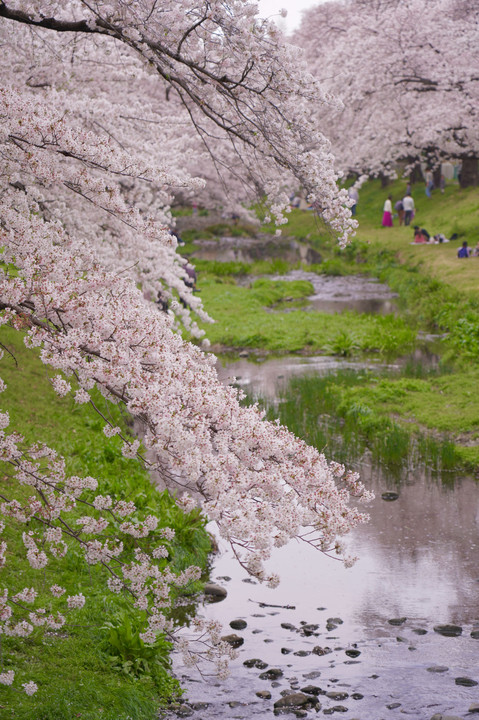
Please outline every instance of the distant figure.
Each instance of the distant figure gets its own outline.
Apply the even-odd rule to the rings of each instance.
[[[430,234],[429,233],[425,228],[421,228],[418,226],[414,226],[414,242],[417,243],[425,243],[429,242],[430,238]]]
[[[404,222],[406,226],[409,226],[414,214],[415,207],[413,198],[411,196],[408,192],[402,201],[405,214]]]
[[[458,249],[457,253],[457,257],[460,258],[468,258],[470,254],[467,241],[463,241],[462,246],[462,247]]]
[[[405,212],[403,202],[402,200],[398,200],[395,204],[395,206],[394,207],[397,213],[399,224],[401,226],[403,225],[404,221]]]
[[[434,242],[437,244],[447,243],[450,241],[449,240],[444,234],[440,233],[434,236]]]
[[[411,183],[408,183],[406,189],[406,195],[411,195],[412,190],[411,187]]]
[[[440,181],[440,190],[443,195],[445,191],[446,181],[444,174],[441,174]]]
[[[425,174],[425,180],[426,186],[425,190],[426,194],[427,197],[431,197],[432,190],[434,189],[434,183],[432,170],[428,167]]]
[[[393,196],[389,195],[384,204],[383,212],[382,225],[384,227],[393,227],[392,212],[392,197]]]
[[[477,257],[479,257],[479,240],[478,242],[472,253],[472,256]]]
[[[356,215],[356,211],[357,205],[359,198],[358,190],[353,186],[351,186],[348,190],[348,195],[350,199],[354,201],[354,203],[351,207],[351,212],[354,217]]]

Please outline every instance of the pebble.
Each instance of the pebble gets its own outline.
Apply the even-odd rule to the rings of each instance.
[[[397,702],[386,705],[387,710],[388,709],[396,709],[400,707],[401,707],[401,703]]]
[[[413,632],[418,635],[423,635],[427,634],[427,630],[426,630],[422,628],[416,628],[412,630],[414,631]]]
[[[274,680],[278,678],[283,676],[283,671],[279,668],[270,668],[270,669],[263,673],[259,674],[260,679],[269,679]]]
[[[340,691],[328,691],[330,692],[326,692],[326,696],[330,699],[339,701],[347,699],[349,697],[348,693]]]
[[[256,691],[256,696],[262,699],[271,699],[271,697],[272,697],[270,692],[266,690],[262,690],[257,692]]]
[[[360,693],[356,692],[351,694],[351,698],[355,700],[359,700],[363,699],[364,696]]]
[[[245,578],[241,581],[244,583],[255,585],[259,584],[254,580],[253,579],[248,577],[249,578]]]
[[[232,629],[241,630],[245,629],[247,626],[247,622],[243,619],[235,619],[230,622],[230,626]]]
[[[472,703],[469,708],[468,712],[471,713],[479,713],[479,703]]]
[[[476,681],[470,678],[466,677],[459,677],[455,679],[455,684],[460,686],[469,687],[477,686],[479,683]]]
[[[302,690],[300,691],[308,695],[314,695],[316,696],[321,694],[325,694],[323,690],[320,687],[312,685],[308,685],[300,689]]]
[[[254,667],[258,669],[264,669],[268,667],[268,664],[261,660],[262,659],[255,658],[254,658],[243,661],[243,665],[249,668],[250,668]]]
[[[237,648],[243,645],[244,643],[244,638],[241,637],[235,634],[230,634],[222,637],[221,636],[221,640],[229,644],[232,648]]]
[[[314,634],[317,629],[318,631],[319,625],[315,624],[304,624],[301,630],[302,634],[306,636],[310,636]]]
[[[453,716],[447,715],[441,713],[437,713],[431,717],[431,720],[463,720],[463,718],[457,716]]]
[[[303,674],[303,677],[306,679],[310,679],[312,680],[317,678],[321,676],[321,672],[319,671],[313,671]]]
[[[331,648],[327,647],[323,648],[319,646],[315,646],[312,651],[312,653],[321,656],[332,653],[332,652]]]
[[[284,629],[294,631],[296,630],[296,627],[290,623],[284,622],[286,623],[281,623],[281,627]]]
[[[408,617],[401,617],[399,618],[393,618],[388,620],[388,624],[395,626],[399,626],[403,625],[406,621]]]
[[[209,703],[205,702],[193,702],[195,703],[191,703],[191,707],[195,710],[204,710],[208,708],[209,707]]]
[[[361,653],[359,650],[353,649],[349,649],[345,651],[345,653],[346,655],[352,658],[354,658],[358,657]]]
[[[450,669],[446,666],[436,665],[429,667],[427,669],[428,672],[436,673],[440,673],[448,671]]]
[[[295,652],[294,653],[295,656],[304,657],[308,656],[312,653],[310,651],[300,650]]]
[[[214,583],[206,583],[204,587],[204,594],[207,596],[219,599],[224,599],[227,595],[227,590],[221,586]]]
[[[451,637],[456,637],[462,635],[462,627],[456,625],[450,624],[445,624],[443,625],[438,625],[433,628],[435,632],[444,636]]]
[[[475,639],[479,639],[479,630],[473,630],[470,634],[471,638]]]
[[[348,710],[349,709],[345,706],[341,705],[335,705],[337,706],[333,706],[332,710],[335,712],[347,712]]]
[[[389,502],[397,500],[399,498],[399,494],[396,492],[383,492],[381,496],[382,499]]]
[[[312,700],[308,696],[302,693],[292,693],[281,698],[274,703],[274,709],[297,707],[301,707],[309,703]]]
[[[293,650],[289,648],[281,648],[281,652],[284,656],[285,655],[289,654],[294,651]]]

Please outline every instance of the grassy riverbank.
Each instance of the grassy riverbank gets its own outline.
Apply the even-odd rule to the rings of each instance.
[[[21,537],[21,527],[9,532],[10,522],[1,538],[8,542],[7,562],[2,571],[2,579],[11,589],[11,594],[37,582],[40,572],[47,587],[53,582],[59,582],[71,595],[83,592],[88,601],[60,631],[43,632],[37,629],[27,639],[4,637],[2,651],[4,670],[15,669],[17,673],[16,684],[32,679],[40,686],[37,694],[31,698],[5,685],[0,688],[0,717],[18,720],[99,720],[150,720],[157,717],[159,706],[180,689],[169,673],[169,644],[161,639],[154,648],[143,645],[126,601],[108,591],[103,571],[96,566],[88,567],[77,549],[73,546],[62,560],[53,561],[42,571],[35,571],[28,567]],[[67,469],[70,474],[89,475],[101,479],[101,492],[117,499],[133,500],[139,511],[158,515],[161,527],[171,526],[177,534],[170,548],[171,564],[177,570],[192,564],[205,566],[210,545],[202,517],[196,511],[185,517],[166,493],[160,493],[152,486],[148,475],[135,460],[125,459],[119,451],[119,437],[107,439],[102,431],[103,422],[89,405],[76,405],[70,395],[62,399],[54,394],[47,377],[47,371],[37,357],[25,350],[20,334],[3,326],[0,340],[14,355],[18,364],[7,353],[2,361],[1,374],[8,387],[1,397],[1,411],[9,410],[13,427],[25,436],[26,442],[44,441],[67,458]],[[106,412],[128,433],[126,424],[118,409],[98,397]],[[11,481],[7,471],[0,479],[0,495],[9,498]],[[47,612],[56,610],[56,601],[52,597]],[[25,488],[25,498],[31,493]]]
[[[410,227],[381,228],[383,200],[391,193],[394,202],[405,194],[406,182],[398,180],[383,190],[378,180],[366,183],[361,190],[357,217],[359,224],[357,235],[345,250],[340,250],[334,238],[310,212],[293,211],[283,233],[310,245],[323,257],[323,262],[307,269],[330,275],[367,274],[387,283],[398,295],[398,314],[383,317],[354,313],[330,314],[304,311],[301,298],[308,288],[264,279],[259,286],[240,279],[258,273],[253,264],[199,261],[199,282],[206,307],[217,323],[205,329],[215,348],[254,350],[257,354],[274,353],[333,354],[341,356],[375,355],[390,360],[408,354],[421,343],[418,335],[437,334],[434,351],[440,354],[439,369],[430,375],[417,359],[408,370],[382,376],[362,374],[355,379],[329,375],[327,380],[296,379],[281,411],[284,422],[319,446],[332,442],[333,433],[324,432],[323,415],[340,419],[343,436],[349,422],[351,433],[362,439],[363,447],[375,447],[379,458],[394,460],[408,444],[408,453],[419,453],[434,465],[479,467],[479,399],[474,391],[477,379],[476,363],[479,359],[479,258],[457,259],[457,249],[465,239],[473,248],[479,238],[479,191],[474,188],[462,190],[453,184],[427,198],[422,184],[412,187],[417,211],[415,221],[431,233],[458,234],[458,240],[443,245],[411,246],[413,232]],[[285,266],[274,270],[271,259],[264,258],[262,273],[286,273]],[[310,410],[303,412],[303,401],[309,403]]]

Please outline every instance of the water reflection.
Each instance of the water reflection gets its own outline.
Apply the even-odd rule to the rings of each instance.
[[[351,570],[298,542],[275,551],[269,566],[280,573],[283,581],[276,591],[249,582],[224,543],[214,563],[214,578],[228,589],[228,597],[221,603],[201,608],[202,614],[221,620],[227,629],[230,621],[238,616],[247,620],[247,628],[239,633],[245,641],[229,682],[219,684],[213,679],[198,682],[199,676],[177,663],[176,668],[188,690],[190,700],[210,702],[207,714],[193,713],[198,718],[272,718],[274,700],[279,698],[281,690],[311,684],[310,673],[319,673],[313,683],[325,691],[344,690],[349,697],[341,702],[344,718],[382,718],[391,703],[399,703],[400,711],[417,718],[429,718],[436,712],[465,714],[470,704],[478,699],[477,689],[457,686],[454,679],[463,676],[479,681],[477,659],[479,640],[472,639],[469,632],[479,625],[479,574],[477,563],[479,495],[476,481],[467,477],[457,478],[453,488],[445,488],[419,468],[399,490],[399,498],[391,504],[382,500],[380,494],[391,487],[387,473],[363,466],[360,474],[376,494],[369,524],[356,529],[348,542],[360,558]],[[258,670],[244,668],[243,660],[256,657],[285,673],[276,685],[260,679]],[[448,639],[434,632],[435,625],[454,622],[463,628],[462,636]],[[319,624],[316,636],[305,637],[300,631],[302,622]],[[272,700],[259,702],[254,693],[265,688],[272,692]],[[331,648],[331,652],[321,657],[311,652],[316,646]],[[320,695],[324,711],[339,703]],[[327,618],[340,618],[343,622],[327,631]],[[353,661],[344,651],[354,647],[360,653]],[[363,696],[359,705],[351,696],[356,692]],[[431,671],[438,666],[445,668],[442,673]],[[291,610],[272,606],[293,606]],[[293,631],[282,624],[291,623]]]

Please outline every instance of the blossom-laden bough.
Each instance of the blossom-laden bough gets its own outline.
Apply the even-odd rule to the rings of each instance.
[[[353,228],[337,187],[327,144],[310,118],[308,102],[328,102],[310,76],[298,74],[293,52],[283,45],[273,25],[255,19],[255,6],[245,2],[157,2],[153,0],[102,2],[1,2],[3,43],[12,50],[10,81],[0,90],[0,149],[2,160],[0,195],[0,243],[3,261],[0,277],[0,323],[23,331],[27,348],[39,348],[41,360],[55,372],[51,386],[61,397],[73,392],[76,403],[91,403],[94,387],[110,402],[121,405],[137,423],[143,443],[123,435],[123,453],[159,472],[187,510],[195,497],[248,572],[275,587],[279,578],[263,566],[273,550],[295,537],[324,551],[343,551],[337,539],[366,519],[349,501],[370,499],[356,475],[333,463],[277,423],[266,422],[258,407],[241,407],[239,392],[218,382],[213,358],[182,338],[178,323],[199,336],[193,315],[208,319],[189,286],[170,231],[169,199],[178,187],[195,192],[203,184],[182,168],[184,123],[179,124],[179,140],[155,103],[140,99],[154,82],[177,93],[176,111],[186,114],[211,158],[216,143],[221,164],[229,159],[242,188],[252,183],[268,194],[272,211],[280,218],[286,202],[281,179],[294,174],[324,218],[345,235]],[[101,479],[67,477],[62,459],[43,445],[27,447],[3,413],[0,459],[12,469],[15,480],[0,507],[5,520],[27,525],[22,535],[29,564],[39,570],[78,543],[87,563],[104,565],[111,591],[124,593],[148,617],[141,638],[152,644],[159,633],[173,633],[166,616],[173,586],[183,586],[198,576],[196,567],[174,576],[165,561],[168,532],[154,516],[137,517],[134,506],[102,494]],[[36,606],[37,588],[25,588],[13,595],[5,588],[0,600],[1,633],[26,636],[36,627],[60,627],[63,623],[61,577],[50,591],[59,601],[58,615],[48,615]],[[221,642],[218,625],[197,623],[207,659],[215,658],[222,673],[231,649]],[[131,69],[135,87],[125,106],[107,95],[123,68]],[[172,312],[159,312],[153,301],[159,292],[168,294]],[[80,593],[65,599],[66,611],[77,609],[85,600]],[[108,438],[123,433],[105,416],[104,432]],[[197,657],[183,637],[180,643],[190,663]],[[11,684],[11,670],[0,674],[0,682]],[[90,77],[77,73],[82,68],[90,62]],[[2,562],[8,562],[8,549],[1,543]],[[25,502],[23,485],[31,488],[32,496]],[[24,691],[35,692],[32,680]]]

